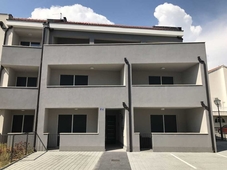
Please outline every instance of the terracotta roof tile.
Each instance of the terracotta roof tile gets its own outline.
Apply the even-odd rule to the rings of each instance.
[[[80,22],[76,22],[68,21],[64,22],[63,20],[54,20],[53,18],[53,22],[57,23],[68,24],[82,25],[99,26],[111,27],[128,28],[145,29],[155,30],[159,30],[174,31],[182,31],[181,27],[174,27],[158,26],[149,27],[143,26],[129,26],[123,25],[107,24],[96,23]],[[47,22],[47,20],[36,19],[24,18],[12,18],[8,20],[22,21],[29,22],[38,22],[42,23],[43,22]]]

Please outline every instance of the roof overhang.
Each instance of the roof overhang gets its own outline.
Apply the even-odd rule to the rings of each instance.
[[[158,30],[147,29],[137,28],[124,28],[118,27],[104,26],[85,25],[66,24],[60,23],[50,23],[50,27],[59,30],[65,30],[80,31],[99,32],[104,33],[108,33],[125,34],[144,35],[158,36],[173,37],[178,37],[176,36],[182,37],[183,35],[183,31],[176,31]]]
[[[10,26],[21,28],[27,28],[42,29],[43,27],[43,23],[41,22],[29,22],[21,21],[11,20],[7,20],[7,25]]]

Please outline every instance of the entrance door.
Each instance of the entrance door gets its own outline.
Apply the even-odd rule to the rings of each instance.
[[[106,115],[106,144],[115,144],[116,142],[116,115]]]

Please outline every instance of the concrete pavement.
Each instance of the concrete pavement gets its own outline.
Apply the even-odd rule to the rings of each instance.
[[[106,170],[110,169],[111,170],[115,169],[119,170],[123,169],[126,170],[128,169],[137,170],[190,170],[198,169],[199,170],[227,170],[227,141],[224,142],[218,142],[218,153],[199,153],[177,152],[154,152],[150,151],[132,152],[93,152],[63,152],[55,151],[41,152],[37,152],[25,158],[6,168],[8,170],[49,170],[47,169],[54,170],[94,170],[101,170],[105,169]]]

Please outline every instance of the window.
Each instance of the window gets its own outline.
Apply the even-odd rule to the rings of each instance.
[[[75,85],[88,85],[88,76],[80,75],[75,75]]]
[[[176,115],[152,115],[150,116],[151,128],[151,132],[177,132]]]
[[[74,75],[76,76],[72,75],[60,75],[60,85],[88,85],[88,76],[84,75]]]
[[[160,76],[149,76],[149,84],[159,84],[157,85],[161,84]]]
[[[218,123],[220,119],[219,118],[215,118],[215,123]],[[222,123],[225,123],[225,121],[222,117],[221,119]]]
[[[13,118],[12,132],[32,132],[33,130],[34,119],[34,115],[14,115]]]
[[[173,77],[164,77],[163,75],[162,80],[162,84],[173,84]]]
[[[149,84],[154,85],[169,84],[174,84],[173,79],[173,77],[163,76],[149,76]]]
[[[77,133],[86,133],[86,129],[87,115],[59,115],[58,126],[58,133],[72,133],[70,132]]]
[[[40,46],[40,42],[33,42],[25,41],[21,41],[20,45],[25,46],[34,46],[32,47],[36,46]]]
[[[17,77],[17,79],[16,86],[27,87],[36,87],[37,85],[37,77]]]
[[[75,76],[71,75],[61,75],[60,78],[60,85],[73,85],[73,77]]]

